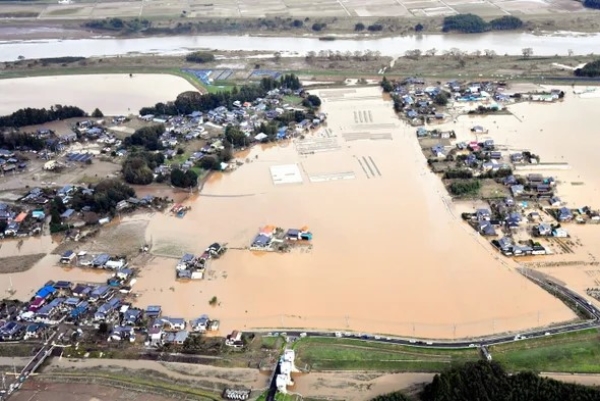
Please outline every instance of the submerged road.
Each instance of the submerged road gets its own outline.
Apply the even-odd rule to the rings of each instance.
[[[514,333],[488,336],[474,339],[450,340],[437,340],[382,336],[371,334],[334,331],[330,330],[316,331],[303,331],[296,329],[285,330],[285,335],[293,337],[331,337],[354,338],[371,341],[409,346],[448,349],[453,349],[488,346],[519,341],[536,338],[580,331],[595,328],[600,329],[600,310],[595,307],[588,301],[581,296],[565,287],[546,279],[525,276],[546,290],[550,289],[573,303],[575,307],[589,316],[589,320],[568,324],[524,331],[518,334]],[[278,329],[280,331],[268,330],[252,331],[258,334],[272,333],[282,335],[284,330]],[[520,272],[525,275],[525,271]]]

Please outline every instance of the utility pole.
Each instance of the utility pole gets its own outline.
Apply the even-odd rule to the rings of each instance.
[[[415,325],[413,321],[412,325],[412,329],[413,337],[415,337]]]

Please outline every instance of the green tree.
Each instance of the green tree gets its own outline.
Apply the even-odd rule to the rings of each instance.
[[[532,372],[523,372],[511,375],[507,374],[499,364],[494,362],[479,361],[453,367],[435,376],[431,383],[427,384],[419,396],[420,401],[465,401],[475,400],[498,401],[563,401],[567,400],[590,401],[600,400],[600,390],[590,387],[568,383],[564,383],[554,380],[540,377]]]
[[[183,188],[191,188],[197,186],[197,180],[198,176],[194,171],[188,170],[184,172],[178,168],[174,168],[171,172],[170,180],[172,185],[176,187]]]
[[[325,29],[326,28],[326,24],[324,23],[314,23],[312,26],[312,30],[318,32],[319,32]]]
[[[442,30],[445,32],[454,31],[459,31],[465,33],[479,33],[484,32],[489,30],[490,28],[489,24],[485,22],[482,18],[477,15],[472,14],[468,13],[469,14],[460,14],[444,17]]]
[[[490,25],[493,30],[510,30],[519,29],[523,27],[523,21],[517,17],[513,16],[502,16],[502,17],[494,19],[490,21]]]
[[[91,117],[97,118],[101,118],[104,117],[103,113],[97,108],[95,108],[91,115]]]
[[[215,60],[215,56],[211,53],[201,51],[197,51],[186,55],[186,61],[190,62],[199,63],[206,63],[211,62]]]
[[[247,146],[248,140],[245,133],[243,132],[237,127],[230,124],[226,127],[225,134],[225,139],[235,147],[240,147]]]
[[[201,160],[197,162],[197,165],[201,168],[208,171],[212,170],[216,170],[216,171],[220,170],[220,160],[215,156],[206,156],[201,159]]]
[[[600,0],[584,0],[584,2],[583,3],[585,7],[595,9],[600,9]]]
[[[366,27],[365,26],[362,22],[358,22],[360,23],[356,23],[354,29],[356,32],[360,32],[364,31]]]
[[[318,96],[310,94],[302,102],[303,106],[311,108],[319,108],[321,105],[321,100]]]
[[[596,77],[600,76],[600,59],[593,61],[586,64],[581,68],[579,68],[574,71],[574,75],[580,77]]]
[[[48,109],[42,108],[43,109],[26,108],[20,109],[9,115],[0,117],[0,128],[5,127],[12,127],[17,128],[30,125],[38,125],[53,121],[86,116],[86,113],[80,108],[73,106],[54,105]]]
[[[394,87],[392,83],[384,76],[381,82],[380,81],[380,85],[385,93],[389,93],[393,91],[394,89]]]
[[[449,92],[441,91],[434,97],[434,101],[436,105],[442,106],[446,106],[449,100],[450,96]]]

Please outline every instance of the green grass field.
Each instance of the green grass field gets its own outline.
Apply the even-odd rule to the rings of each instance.
[[[594,329],[584,331],[517,342],[490,347],[490,351],[494,360],[499,362],[509,371],[529,370],[549,372],[592,373],[600,373],[600,332]]]
[[[311,369],[322,370],[373,370],[396,371],[440,371],[455,363],[460,363],[480,359],[477,349],[445,350],[440,350],[416,347],[409,347],[384,343],[368,342],[355,339],[315,338],[307,338],[296,343],[294,347],[297,354],[296,365],[302,368],[307,364]]]
[[[278,401],[301,401],[302,397],[296,395],[290,394],[283,394],[278,392],[275,396],[275,400]],[[266,393],[264,393],[258,397],[256,401],[265,401],[266,399]]]
[[[315,370],[369,370],[392,371],[440,371],[454,364],[481,359],[478,349],[462,349],[458,350],[410,347],[392,344],[364,341],[356,339],[321,338],[305,338],[294,344],[297,355],[296,365],[301,368],[308,367]],[[552,372],[587,373],[600,373],[600,333],[596,328],[579,332],[565,334],[492,346],[489,349],[494,360],[499,362],[509,371],[530,370]]]

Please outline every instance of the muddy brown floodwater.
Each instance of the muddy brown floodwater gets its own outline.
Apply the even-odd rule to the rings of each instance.
[[[35,77],[0,80],[0,93],[11,93],[10,99],[4,97],[0,99],[0,115],[7,115],[23,107],[46,108],[56,104],[77,106],[90,113],[97,107],[106,115],[132,114],[136,115],[142,107],[151,106],[160,101],[174,100],[179,93],[196,89],[191,84],[181,77],[165,74],[135,74],[131,77],[127,74],[99,74],[97,75],[78,75]],[[51,94],[51,96],[38,96],[39,93]]]
[[[143,270],[136,290],[142,290],[141,304],[161,304],[165,313],[191,318],[206,312],[222,321],[222,331],[255,328],[321,328],[410,335],[435,338],[455,338],[518,330],[573,319],[575,315],[559,301],[523,278],[514,270],[515,264],[499,256],[452,212],[449,199],[439,179],[429,171],[412,129],[398,120],[389,101],[384,101],[378,88],[319,90],[328,119],[327,128],[304,140],[266,148],[254,148],[247,157],[250,162],[233,172],[216,176],[205,185],[201,196],[190,203],[192,210],[182,219],[159,213],[152,218],[145,236],[158,254],[179,256],[184,252],[200,253],[212,242],[226,242],[233,248],[248,246],[260,227],[269,224],[288,228],[308,226],[314,237],[312,250],[296,249],[286,254],[261,254],[233,249],[220,260],[211,261],[207,280],[180,284],[174,281],[175,259],[158,258]],[[269,167],[297,164],[302,183],[274,185]],[[213,308],[207,303],[215,295],[219,305]],[[302,155],[301,149],[315,152]]]

